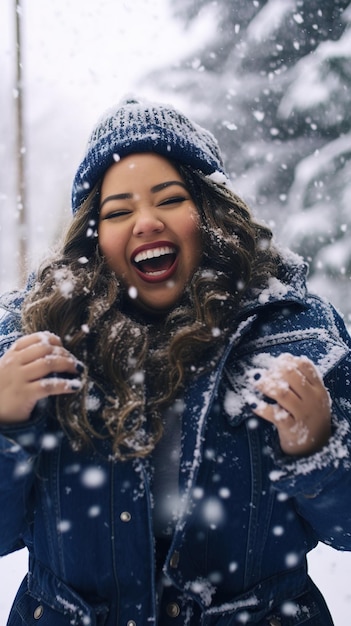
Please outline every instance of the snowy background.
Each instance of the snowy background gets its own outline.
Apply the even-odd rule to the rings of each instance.
[[[130,92],[175,104],[200,123],[212,129],[220,141],[232,179],[257,216],[268,222],[283,242],[307,257],[311,266],[311,286],[333,301],[351,325],[351,213],[350,208],[351,194],[351,4],[346,0],[97,0],[23,0],[21,12],[23,73],[24,149],[26,179],[26,231],[19,233],[19,208],[16,186],[16,126],[15,107],[18,91],[15,82],[15,20],[13,0],[2,0],[0,31],[0,62],[2,81],[0,97],[0,292],[19,285],[18,237],[26,239],[28,269],[37,263],[47,248],[53,244],[69,216],[70,184],[92,126],[101,112]],[[311,575],[324,593],[337,626],[345,626],[351,608],[351,555],[336,552],[321,545],[310,556]],[[26,552],[21,551],[0,560],[0,626],[5,623],[15,591],[26,570]]]

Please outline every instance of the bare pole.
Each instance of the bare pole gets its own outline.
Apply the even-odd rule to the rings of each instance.
[[[18,223],[18,271],[20,284],[25,283],[27,251],[28,253],[27,242],[26,188],[25,179],[25,169],[26,159],[23,112],[23,72],[22,49],[22,13],[21,0],[15,0],[16,47],[16,75],[15,98],[16,132],[16,151],[17,173],[17,182],[16,186]]]

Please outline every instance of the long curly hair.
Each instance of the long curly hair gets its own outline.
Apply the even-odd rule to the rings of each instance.
[[[59,251],[42,265],[22,308],[22,324],[25,333],[48,330],[60,336],[64,346],[86,365],[83,388],[78,394],[57,396],[55,401],[58,419],[73,445],[79,448],[97,438],[109,438],[114,456],[119,459],[146,456],[152,451],[163,432],[162,417],[167,408],[180,398],[187,380],[214,365],[229,335],[234,330],[242,299],[250,288],[263,288],[269,277],[278,273],[279,257],[271,242],[272,234],[269,228],[255,221],[245,203],[232,191],[183,165],[177,167],[199,212],[203,251],[202,261],[186,287],[181,301],[162,318],[144,316],[132,305],[125,288],[100,254],[97,234],[100,186],[93,189],[72,220]],[[96,401],[100,397],[99,411],[90,410]]]

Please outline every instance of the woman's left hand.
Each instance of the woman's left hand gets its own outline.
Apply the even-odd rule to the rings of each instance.
[[[329,393],[325,387],[320,375],[312,362],[306,357],[296,357],[290,354],[282,354],[274,360],[273,366],[266,371],[255,384],[256,388],[274,403],[259,400],[256,407],[252,409],[256,415],[272,423],[277,427],[281,448],[286,455],[309,455],[321,449],[327,442],[331,433],[331,405]]]

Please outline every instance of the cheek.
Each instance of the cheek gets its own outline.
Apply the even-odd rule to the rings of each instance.
[[[177,221],[178,227],[180,227],[182,231],[182,236],[187,239],[193,238],[194,239],[200,238],[200,232],[201,230],[200,219],[198,214],[193,208],[190,212],[188,211],[179,216]]]
[[[98,234],[98,239],[99,247],[100,251],[103,256],[108,257],[109,255],[110,244],[108,234],[104,233],[103,229],[99,229]]]
[[[188,217],[188,221],[184,223],[183,238],[188,244],[191,248],[194,254],[202,254],[202,237],[199,218],[197,214],[193,214]]]
[[[123,238],[119,235],[103,228],[98,230],[98,238],[99,246],[101,254],[105,257],[108,263],[113,265],[121,263],[123,254]]]

